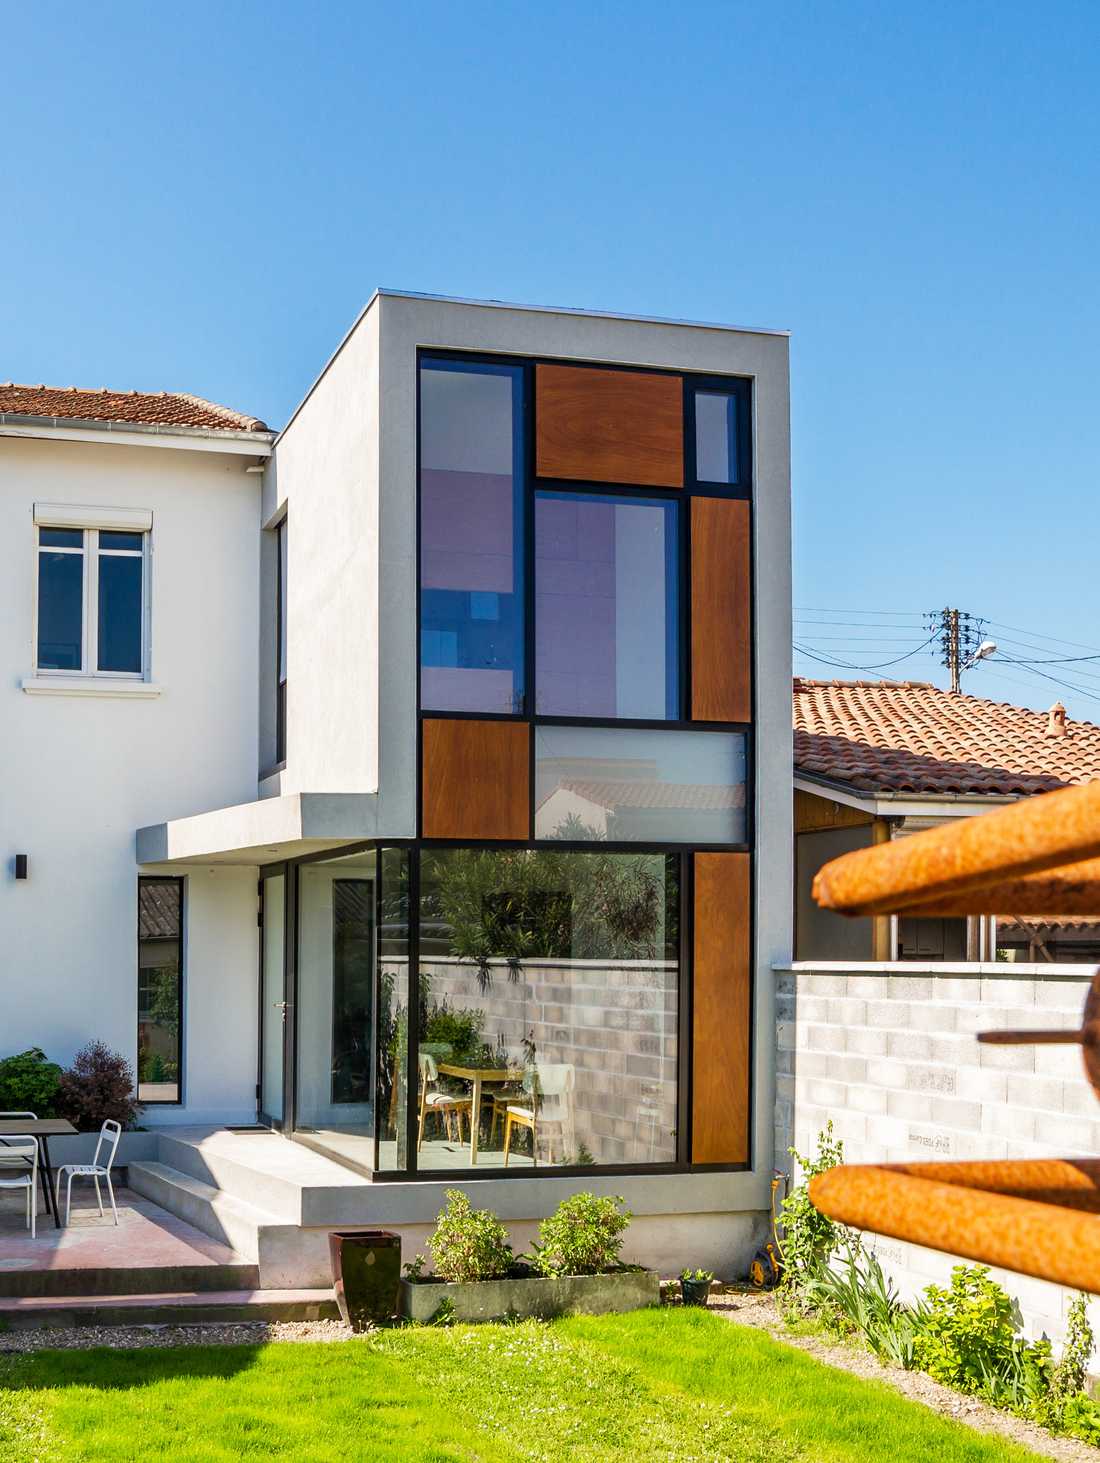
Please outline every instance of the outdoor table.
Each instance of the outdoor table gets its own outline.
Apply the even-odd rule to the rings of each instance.
[[[39,1141],[41,1156],[40,1168],[45,1192],[47,1213],[53,1215],[55,1228],[60,1228],[60,1222],[48,1145],[48,1136],[74,1135],[78,1131],[72,1123],[64,1119],[2,1118],[0,1122],[0,1143],[6,1137],[29,1135],[36,1137]]]
[[[437,1062],[437,1069],[440,1074],[470,1082],[472,1086],[470,1158],[472,1167],[477,1163],[479,1129],[480,1125],[482,1087],[484,1083],[497,1084],[519,1081],[523,1076],[523,1070],[519,1068],[486,1067],[482,1068],[469,1067],[447,1062]]]

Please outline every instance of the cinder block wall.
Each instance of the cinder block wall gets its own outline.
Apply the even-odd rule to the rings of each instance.
[[[1085,995],[1095,969],[1090,966],[861,964],[857,966],[799,963],[776,970],[777,1043],[776,1162],[793,1146],[803,1155],[815,1151],[817,1134],[830,1118],[850,1162],[1093,1156],[1100,1154],[1100,1106],[1084,1076],[1079,1047],[983,1047],[974,1038],[979,1029],[1079,1027]],[[1016,1299],[1027,1334],[1060,1340],[1071,1293],[1061,1287],[998,1270],[995,1276]],[[945,1284],[959,1258],[879,1236],[875,1251],[904,1296],[916,1293],[932,1280]],[[1089,1320],[1100,1337],[1100,1302],[1092,1303]]]

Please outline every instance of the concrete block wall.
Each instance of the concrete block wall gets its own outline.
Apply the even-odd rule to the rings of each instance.
[[[784,1163],[790,1146],[807,1155],[816,1149],[816,1137],[830,1119],[849,1162],[989,1159],[1100,1155],[1100,1106],[1084,1075],[1080,1049],[1070,1046],[984,1047],[974,1037],[982,1029],[1079,1027],[1085,996],[1095,970],[1091,966],[859,964],[851,965],[798,963],[776,970],[777,1046],[775,1133],[777,1163]],[[1026,1334],[1060,1340],[1071,1293],[1061,1287],[1007,1272],[993,1272],[1017,1302]],[[880,1236],[875,1251],[904,1296],[914,1294],[931,1281],[945,1284],[959,1258]],[[1094,1331],[1100,1337],[1100,1302],[1089,1307]]]

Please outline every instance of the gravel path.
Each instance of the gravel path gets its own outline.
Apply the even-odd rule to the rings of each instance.
[[[912,1400],[984,1433],[995,1434],[1061,1463],[1098,1463],[1098,1449],[1076,1439],[1055,1437],[1040,1427],[945,1387],[921,1372],[884,1365],[868,1350],[818,1337],[793,1335],[784,1324],[771,1295],[728,1291],[710,1298],[710,1309],[735,1323],[760,1328],[782,1343],[808,1353],[823,1362],[863,1378],[883,1382]]]
[[[191,1325],[186,1326],[146,1325],[127,1327],[91,1327],[25,1330],[0,1333],[0,1355],[58,1349],[88,1349],[96,1347],[126,1348],[228,1345],[257,1345],[275,1341],[290,1342],[323,1342],[351,1340],[352,1331],[337,1319],[303,1322],[256,1322]]]

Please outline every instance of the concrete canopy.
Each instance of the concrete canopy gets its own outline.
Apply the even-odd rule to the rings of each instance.
[[[378,837],[378,795],[371,793],[297,793],[255,801],[144,827],[136,832],[136,859],[140,865],[191,863],[212,864],[262,865]],[[390,838],[410,835],[390,833]]]

